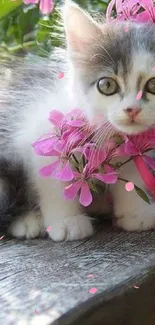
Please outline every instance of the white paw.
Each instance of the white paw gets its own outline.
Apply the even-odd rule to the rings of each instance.
[[[56,220],[50,225],[51,227],[50,231],[48,232],[51,239],[55,241],[63,241],[61,240],[71,241],[83,239],[92,235],[93,233],[93,228],[90,219],[84,215],[78,215],[76,216],[72,216],[61,218]]]
[[[114,226],[121,228],[127,231],[143,231],[150,230],[155,228],[155,217],[149,216],[147,214],[144,216],[140,216],[142,215],[136,216],[138,215],[133,216],[130,215],[122,217],[118,217],[114,219]]]
[[[37,237],[41,232],[42,228],[42,220],[40,215],[38,213],[38,215],[34,212],[30,212],[30,213],[24,216],[19,217],[18,219],[14,221],[10,227],[8,232],[13,236],[19,238],[24,238],[28,239]]]

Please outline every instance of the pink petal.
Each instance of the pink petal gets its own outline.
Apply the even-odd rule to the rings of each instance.
[[[89,160],[92,155],[94,150],[96,150],[96,145],[93,143],[86,143],[86,145],[84,145],[83,149],[83,153],[86,159]]]
[[[85,125],[86,124],[85,121],[84,121],[81,119],[82,120],[78,119],[77,120],[73,120],[67,121],[67,124],[71,126],[77,127],[81,127]]]
[[[62,139],[64,140],[68,140],[69,136],[71,136],[75,129],[72,127],[68,127],[67,125],[67,130],[64,131],[62,135]]]
[[[46,229],[47,232],[50,232],[51,230],[51,226],[48,226]]]
[[[81,187],[80,197],[79,202],[80,200],[81,205],[85,206],[85,207],[90,205],[93,199],[92,200],[92,195],[88,185],[87,182],[84,182]]]
[[[105,149],[100,149],[96,150],[96,161],[95,165],[98,166],[102,164],[100,163],[103,163],[106,159],[108,154],[107,153]]]
[[[67,200],[72,200],[76,198],[77,194],[80,189],[83,182],[80,180],[78,181],[73,183],[66,187],[65,186],[64,193],[64,198]]]
[[[73,171],[74,178],[76,179],[77,178],[81,178],[81,174],[79,172]]]
[[[140,90],[137,95],[136,98],[138,100],[140,100],[142,98],[143,92],[144,91]]]
[[[89,293],[94,294],[97,292],[97,288],[94,287],[90,289],[89,292]]]
[[[107,164],[105,164],[104,167],[105,172],[108,173],[116,173],[114,168],[110,166]]]
[[[58,76],[58,79],[60,79],[64,78],[64,72],[60,72]]]
[[[153,19],[150,19],[150,14],[147,12],[142,12],[136,15],[136,20],[137,22],[141,22],[143,23],[146,22],[144,23],[149,22]]]
[[[60,123],[62,120],[64,116],[63,113],[59,112],[61,111],[54,110],[50,112],[49,116],[49,120],[54,126],[59,127]]]
[[[37,155],[48,156],[59,156],[60,154],[55,150],[54,149],[56,142],[57,144],[58,139],[56,137],[54,138],[35,141],[37,142],[33,143],[34,150]]]
[[[144,160],[147,164],[148,165],[154,170],[155,170],[155,159],[152,158],[146,155],[143,155]]]
[[[74,109],[65,115],[64,119],[64,123],[67,123],[65,124],[70,125],[76,127],[80,127],[85,125],[87,121],[86,117],[85,116],[81,110],[77,108]]]
[[[124,28],[125,32],[128,32],[129,31],[129,27],[127,26]]]
[[[134,184],[131,182],[127,182],[125,185],[125,187],[126,191],[131,192],[134,188]]]
[[[52,175],[53,177],[62,181],[69,181],[73,180],[74,177],[72,169],[68,160],[65,164],[65,166],[60,169],[61,170],[57,172],[53,175]]]
[[[61,153],[65,152],[66,146],[66,141],[60,140],[56,142],[54,148],[54,149],[60,153]]]
[[[111,21],[111,15],[113,8],[115,4],[115,0],[114,0],[110,1],[110,2],[107,8],[106,12],[106,16],[107,22]]]
[[[137,155],[141,152],[140,151],[130,140],[126,142],[125,145],[125,151],[127,154],[132,156],[133,155]]]
[[[117,174],[115,173],[111,173],[107,174],[95,173],[97,174],[93,174],[92,177],[93,178],[95,178],[107,184],[115,184],[117,181]]]
[[[53,0],[40,0],[40,11],[44,14],[48,14],[53,10],[54,6]]]
[[[60,165],[60,161],[58,160],[54,162],[53,163],[46,166],[40,169],[39,172],[40,176],[47,177],[51,176],[54,171],[55,173],[55,171],[58,167]]]
[[[84,142],[84,134],[76,130],[77,131],[71,132],[72,133],[68,134],[68,137],[65,142],[65,144],[67,140],[67,146],[71,148],[76,148],[79,144],[79,143],[83,142],[81,140],[83,139]]]
[[[27,4],[33,3],[36,4],[40,1],[38,0],[23,0],[24,3]]]
[[[101,149],[93,148],[93,146],[89,148],[89,145],[87,149],[86,147],[83,152],[92,168],[95,169],[101,165],[106,159],[107,157],[107,153],[105,149]]]

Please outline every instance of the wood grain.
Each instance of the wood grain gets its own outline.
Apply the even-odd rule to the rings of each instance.
[[[62,324],[78,324],[83,325],[82,321],[76,323],[76,320],[86,313],[94,312],[94,316],[96,310],[102,303],[104,307],[106,301],[117,300],[123,290],[130,289],[134,295],[140,293],[133,287],[136,285],[141,287],[148,275],[148,271],[155,268],[155,232],[137,233],[128,233],[113,230],[108,226],[102,226],[91,239],[81,242],[54,243],[49,239],[42,239],[19,241],[21,240],[10,240],[3,238],[0,242],[0,324],[11,325],[42,325],[53,324],[57,325]],[[97,292],[93,295],[88,292],[92,287],[97,287]],[[93,274],[95,277],[89,278],[88,274]],[[98,323],[96,319],[96,324],[104,324],[104,322]],[[90,322],[90,319],[88,324],[95,324]],[[117,325],[122,324],[117,321]],[[109,322],[105,324],[114,324]]]

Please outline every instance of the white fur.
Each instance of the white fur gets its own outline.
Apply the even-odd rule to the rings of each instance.
[[[43,227],[42,223],[42,219],[40,215],[34,212],[31,212],[26,215],[21,217],[18,217],[11,225],[8,232],[15,237],[22,238],[31,239],[29,238],[34,238],[40,235],[42,231]]]

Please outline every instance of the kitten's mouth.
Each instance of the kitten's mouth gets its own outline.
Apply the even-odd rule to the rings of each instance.
[[[113,125],[117,130],[122,132],[126,134],[137,134],[145,131],[151,127],[152,126],[145,125],[140,122],[133,120],[129,120],[127,121],[116,121],[118,122],[113,124]]]

